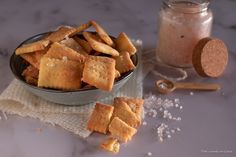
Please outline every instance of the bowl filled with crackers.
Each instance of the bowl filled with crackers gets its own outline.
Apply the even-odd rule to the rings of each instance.
[[[138,58],[135,47],[129,38],[123,31],[116,37],[111,36],[96,22],[90,19],[90,21],[81,25],[76,27],[66,26],[61,26],[54,31],[38,34],[22,42],[15,50],[10,59],[10,68],[15,76],[28,91],[44,99],[58,104],[75,105],[87,104],[104,98],[110,96],[119,90],[129,79],[132,75],[138,63]],[[92,28],[94,28],[94,31],[88,30]]]

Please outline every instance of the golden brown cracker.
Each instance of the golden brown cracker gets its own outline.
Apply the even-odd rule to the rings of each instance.
[[[115,60],[111,58],[98,56],[89,56],[86,60],[85,62],[82,80],[87,83],[98,88],[108,91],[111,91],[112,89],[115,77]]]
[[[51,41],[54,42],[59,42],[65,38],[70,38],[68,37],[76,31],[76,30],[75,28],[68,26],[62,26],[60,27],[55,31],[50,34],[46,39]]]
[[[114,100],[114,104],[120,104],[121,102],[125,102],[136,115],[136,116],[141,122],[141,117],[143,110],[143,106],[144,100],[140,98],[124,97],[115,97]]]
[[[91,26],[91,22],[87,22],[87,23],[82,24],[75,28],[77,30],[70,35],[70,36],[74,36],[74,35],[83,31],[87,29]]]
[[[115,38],[116,47],[119,52],[126,51],[130,53],[130,55],[131,55],[135,54],[137,50],[127,35],[123,32],[122,31],[116,39]]]
[[[88,130],[92,131],[96,131],[105,134],[107,133],[107,129],[111,119],[114,108],[113,106],[100,103],[96,103],[95,107],[91,116],[90,117],[89,122],[88,120],[87,126]]]
[[[114,47],[114,42],[113,41],[106,32],[99,24],[92,20],[90,22],[92,25],[96,30],[96,31],[100,37],[104,42],[110,46]]]
[[[120,145],[117,139],[110,137],[108,138],[100,144],[100,147],[105,150],[113,153],[118,153],[120,148]]]
[[[21,75],[24,77],[26,82],[33,85],[37,85],[38,80],[39,70],[33,66],[31,65],[30,65],[25,69],[24,70]]]
[[[71,60],[73,61],[77,61],[81,63],[83,63],[84,62],[86,57],[83,55],[78,53],[72,49],[56,42],[54,43],[53,43],[48,51],[45,56],[50,58],[65,59]]]
[[[87,41],[88,41],[90,45],[94,50],[102,53],[107,54],[114,56],[119,56],[119,52],[115,49],[110,46],[98,41],[93,38],[89,32],[83,32],[83,35]]]
[[[17,56],[18,55],[23,54],[30,53],[41,50],[43,50],[49,45],[50,41],[48,40],[43,39],[32,43],[22,45],[21,47],[17,48],[15,52]]]
[[[119,118],[118,117],[114,117],[111,122],[108,128],[109,128],[109,131],[113,137],[115,137],[124,142],[126,142],[132,139],[133,135],[136,134],[137,130],[134,128],[130,126],[123,121]]]
[[[83,55],[87,55],[87,52],[82,48],[84,47],[80,46],[78,42],[77,42],[72,38],[67,38],[69,39],[65,39],[60,42],[61,44],[66,46]]]
[[[117,69],[115,72],[115,77],[116,79],[120,77],[121,75],[119,71]]]
[[[72,90],[79,89],[81,86],[81,80],[83,68],[83,65],[80,63],[75,61],[65,60],[61,60],[53,58],[44,57],[41,59],[40,66],[39,76],[38,85],[39,87],[43,87],[50,88],[66,90]]]
[[[139,126],[141,122],[136,115],[126,103],[121,101],[122,102],[117,103],[117,102],[118,101],[114,102],[114,108],[113,117],[118,117],[123,121],[127,123],[129,125],[133,127],[135,127]]]
[[[129,71],[135,69],[135,66],[132,61],[130,57],[130,54],[128,52],[124,51],[123,52],[122,51],[118,57],[114,57],[116,61],[116,68],[121,74]]]
[[[46,54],[47,50],[46,48],[45,50],[35,51],[36,52],[21,54],[20,56],[25,60],[36,68],[39,69],[40,61],[42,57]]]
[[[92,50],[92,48],[87,41],[76,36],[73,37],[75,40],[76,41],[78,42],[80,46],[82,46],[85,51],[86,51],[89,55]]]

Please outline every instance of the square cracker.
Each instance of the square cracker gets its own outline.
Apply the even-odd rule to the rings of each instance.
[[[17,56],[18,55],[28,53],[34,52],[36,51],[43,50],[49,45],[50,41],[48,40],[43,39],[32,43],[22,45],[21,47],[17,48],[15,52]]]
[[[53,58],[43,57],[41,60],[40,67],[38,85],[40,87],[52,88],[57,89],[68,90],[72,90],[79,89],[81,86],[81,80],[83,68],[83,65],[80,63],[75,61],[65,60],[61,60]]]
[[[86,54],[90,54],[92,50],[92,48],[87,41],[76,36],[73,37],[73,38],[79,45],[83,47],[83,49],[88,53]]]
[[[86,40],[87,40],[90,45],[95,51],[110,55],[115,56],[119,56],[119,52],[115,49],[110,46],[105,44],[105,43],[100,42],[93,38],[94,37],[90,34],[92,33],[87,32],[83,32],[83,35]]]
[[[135,47],[127,35],[123,32],[121,32],[117,38],[115,40],[116,47],[119,52],[126,51],[130,53],[130,55],[131,55],[135,54],[137,50],[136,49]]]
[[[114,104],[120,104],[121,102],[125,102],[131,109],[136,115],[136,116],[141,122],[142,117],[141,119],[143,108],[143,106],[144,100],[140,98],[123,97],[122,97],[115,97],[114,100]]]
[[[76,32],[76,29],[72,27],[68,26],[62,26],[60,27],[55,31],[50,34],[46,39],[47,39],[53,42],[59,42],[65,38],[69,37],[69,36],[75,32]]]
[[[86,60],[85,62],[82,80],[83,81],[91,85],[96,87],[107,91],[111,91],[114,83],[115,75],[115,60],[111,58],[98,56],[89,56]]]
[[[60,42],[61,44],[66,46],[83,55],[87,55],[87,52],[82,48],[84,47],[80,46],[78,42],[77,42],[72,38],[67,38],[69,39],[65,39]]]
[[[37,86],[38,80],[39,70],[33,66],[31,65],[30,65],[25,69],[24,70],[21,75],[24,77],[26,82],[30,84],[35,85]]]
[[[100,147],[105,150],[109,151],[113,153],[118,153],[120,148],[120,145],[117,139],[110,137],[104,141],[100,144]]]
[[[111,122],[109,126],[109,131],[111,134],[113,136],[124,142],[126,142],[132,139],[133,135],[136,134],[137,130],[134,128],[130,126],[120,119],[121,118],[115,117]]]
[[[88,122],[87,126],[88,130],[93,131],[95,131],[106,134],[107,133],[107,129],[111,119],[114,108],[113,106],[100,103],[96,103],[95,107],[91,116]]]
[[[135,69],[135,66],[132,61],[130,57],[130,54],[128,52],[124,51],[123,52],[122,51],[118,57],[114,57],[116,61],[116,68],[121,74],[125,72],[127,72],[131,70]]]
[[[135,127],[139,126],[141,122],[140,121],[140,120],[127,104],[128,103],[126,103],[122,101],[115,101],[114,104],[114,108],[113,117],[118,117],[123,121],[129,125],[133,127]]]
[[[78,62],[82,63],[84,62],[86,57],[83,55],[78,53],[72,49],[66,46],[56,42],[52,44],[45,56],[51,58],[62,59],[66,58],[66,59],[74,61],[78,61]]]
[[[35,51],[36,52],[21,54],[20,56],[25,60],[36,68],[39,69],[40,61],[42,57],[46,54],[47,50],[46,48],[45,50]]]

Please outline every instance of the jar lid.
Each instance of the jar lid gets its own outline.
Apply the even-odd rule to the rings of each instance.
[[[223,41],[219,39],[215,38],[204,38],[200,40],[195,47],[193,52],[192,61],[194,67],[196,71],[200,76],[207,77],[218,77],[223,74],[224,71],[228,62],[228,53],[227,48]]]

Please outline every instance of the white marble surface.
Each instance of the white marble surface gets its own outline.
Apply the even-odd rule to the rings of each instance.
[[[198,77],[192,72],[188,80],[193,81],[213,82],[220,83],[224,89],[218,92],[194,92],[193,96],[189,95],[189,92],[185,91],[176,92],[167,96],[169,98],[177,97],[181,99],[181,104],[185,107],[181,113],[182,120],[179,124],[182,131],[163,143],[158,142],[156,138],[156,134],[153,129],[157,122],[152,118],[147,118],[147,126],[142,126],[133,140],[127,145],[122,145],[121,152],[116,156],[147,156],[146,152],[152,152],[152,156],[164,156],[168,157],[172,156],[187,157],[212,156],[216,157],[225,156],[236,157],[236,127],[235,123],[236,119],[236,107],[235,103],[236,99],[236,43],[236,0],[220,0],[212,2],[211,7],[214,13],[215,17],[213,28],[213,36],[220,38],[225,41],[229,49],[230,55],[230,62],[224,75],[217,79],[205,79]],[[152,49],[156,47],[157,25],[157,14],[160,7],[160,1],[154,0],[132,0],[128,1],[122,0],[118,1],[100,0],[95,1],[89,0],[84,1],[80,0],[67,1],[25,0],[0,0],[0,91],[4,90],[13,78],[9,68],[9,58],[16,46],[23,40],[37,33],[44,32],[54,28],[61,24],[74,25],[85,22],[89,19],[96,19],[109,32],[116,36],[121,31],[125,31],[130,37],[143,39],[144,44],[144,49]],[[0,122],[0,157],[54,157],[103,156],[111,156],[111,154],[101,151],[96,148],[102,137],[101,135],[95,134],[86,139],[82,139],[65,131],[61,128],[42,123],[35,119],[23,118],[16,116],[8,116],[7,121],[3,118]],[[152,92],[158,96],[164,97],[158,94],[154,86],[155,79],[153,75],[149,74],[144,81],[144,93]]]

